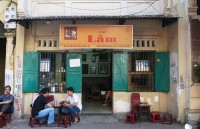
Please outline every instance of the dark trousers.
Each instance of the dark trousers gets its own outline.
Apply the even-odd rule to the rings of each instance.
[[[1,104],[0,107],[0,112],[3,112],[5,114],[11,114],[12,112],[12,104]]]

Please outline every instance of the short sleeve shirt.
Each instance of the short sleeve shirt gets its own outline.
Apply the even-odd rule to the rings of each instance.
[[[74,93],[73,92],[73,97],[69,96],[68,96],[66,100],[70,102],[70,104],[77,103],[78,101],[77,107],[81,110],[82,110],[82,106],[81,101],[78,95]]]
[[[32,112],[31,110],[32,117],[33,117],[37,116],[40,111],[44,109],[46,104],[48,103],[47,98],[43,97],[45,96],[43,95],[42,94],[38,96],[35,100],[32,107]]]
[[[12,106],[12,112],[14,112],[14,103],[13,105],[14,100],[14,96],[10,94],[8,94],[10,95],[6,97],[5,93],[4,95],[1,95],[0,98],[0,102],[4,102],[10,100],[12,100],[12,104],[11,102]]]

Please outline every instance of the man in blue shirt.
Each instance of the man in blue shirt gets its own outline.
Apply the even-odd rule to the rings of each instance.
[[[10,94],[11,88],[10,86],[6,86],[5,89],[5,94],[1,95],[0,98],[0,116],[3,114],[9,114],[14,112],[14,103],[13,105],[14,101],[14,96]]]

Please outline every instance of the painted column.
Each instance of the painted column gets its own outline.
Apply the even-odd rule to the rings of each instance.
[[[17,26],[16,41],[16,50],[14,58],[15,64],[14,63],[15,68],[14,72],[15,82],[14,89],[15,105],[15,110],[14,114],[16,118],[20,118],[22,117],[24,112],[23,111],[23,102],[22,85],[23,65],[23,61],[24,45],[25,30],[24,27],[18,24]]]
[[[5,86],[8,85],[10,85],[12,90],[11,91],[12,95],[14,92],[13,93],[14,78],[13,80],[14,74],[14,51],[13,38],[15,35],[15,33],[5,33],[6,39],[7,37],[6,48],[6,56],[5,71]]]
[[[188,82],[187,73],[187,65],[189,61],[188,58],[187,45],[188,41],[187,40],[187,36],[188,36],[186,31],[188,31],[187,28],[187,21],[186,16],[187,18],[185,7],[185,1],[181,1],[179,2],[178,3],[178,7],[177,9],[179,13],[180,18],[181,17],[183,17],[178,20],[178,53],[179,75],[179,79],[177,87],[177,94],[178,112],[178,116],[177,121],[180,121],[181,123],[185,123],[186,114],[187,102],[187,86]]]

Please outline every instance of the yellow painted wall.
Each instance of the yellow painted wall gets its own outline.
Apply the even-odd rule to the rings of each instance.
[[[139,20],[127,20],[125,24],[126,25],[133,25],[133,36],[136,37],[143,38],[147,37],[151,39],[152,38],[157,38],[158,42],[159,42],[157,51],[167,51],[168,49],[166,30],[166,28],[164,28],[163,29],[161,20],[151,20],[153,19],[145,20],[141,20],[137,19]],[[28,51],[35,51],[37,50],[36,45],[36,40],[42,38],[58,38],[59,36],[59,28],[61,24],[65,24],[70,25],[72,24],[71,21],[52,21],[52,23],[48,25],[44,22],[46,21],[40,21],[38,22],[32,22],[32,24],[30,27],[29,31],[27,31],[26,38],[25,50]],[[89,22],[91,26],[95,24],[98,25],[116,25],[117,20],[105,21],[97,21],[93,20],[95,21],[84,21],[79,23],[82,25],[88,25]],[[60,49],[54,48],[47,48],[44,50],[58,50]],[[79,22],[80,21],[77,21],[77,26]],[[42,49],[37,49],[40,50]]]
[[[167,104],[167,93],[157,92],[139,92],[140,94],[140,101],[143,102],[149,102],[147,103],[151,105],[150,108],[151,112],[152,111],[167,112],[167,108],[166,110]],[[132,92],[114,92],[113,97],[113,113],[116,113],[129,112],[131,107],[131,96]]]

